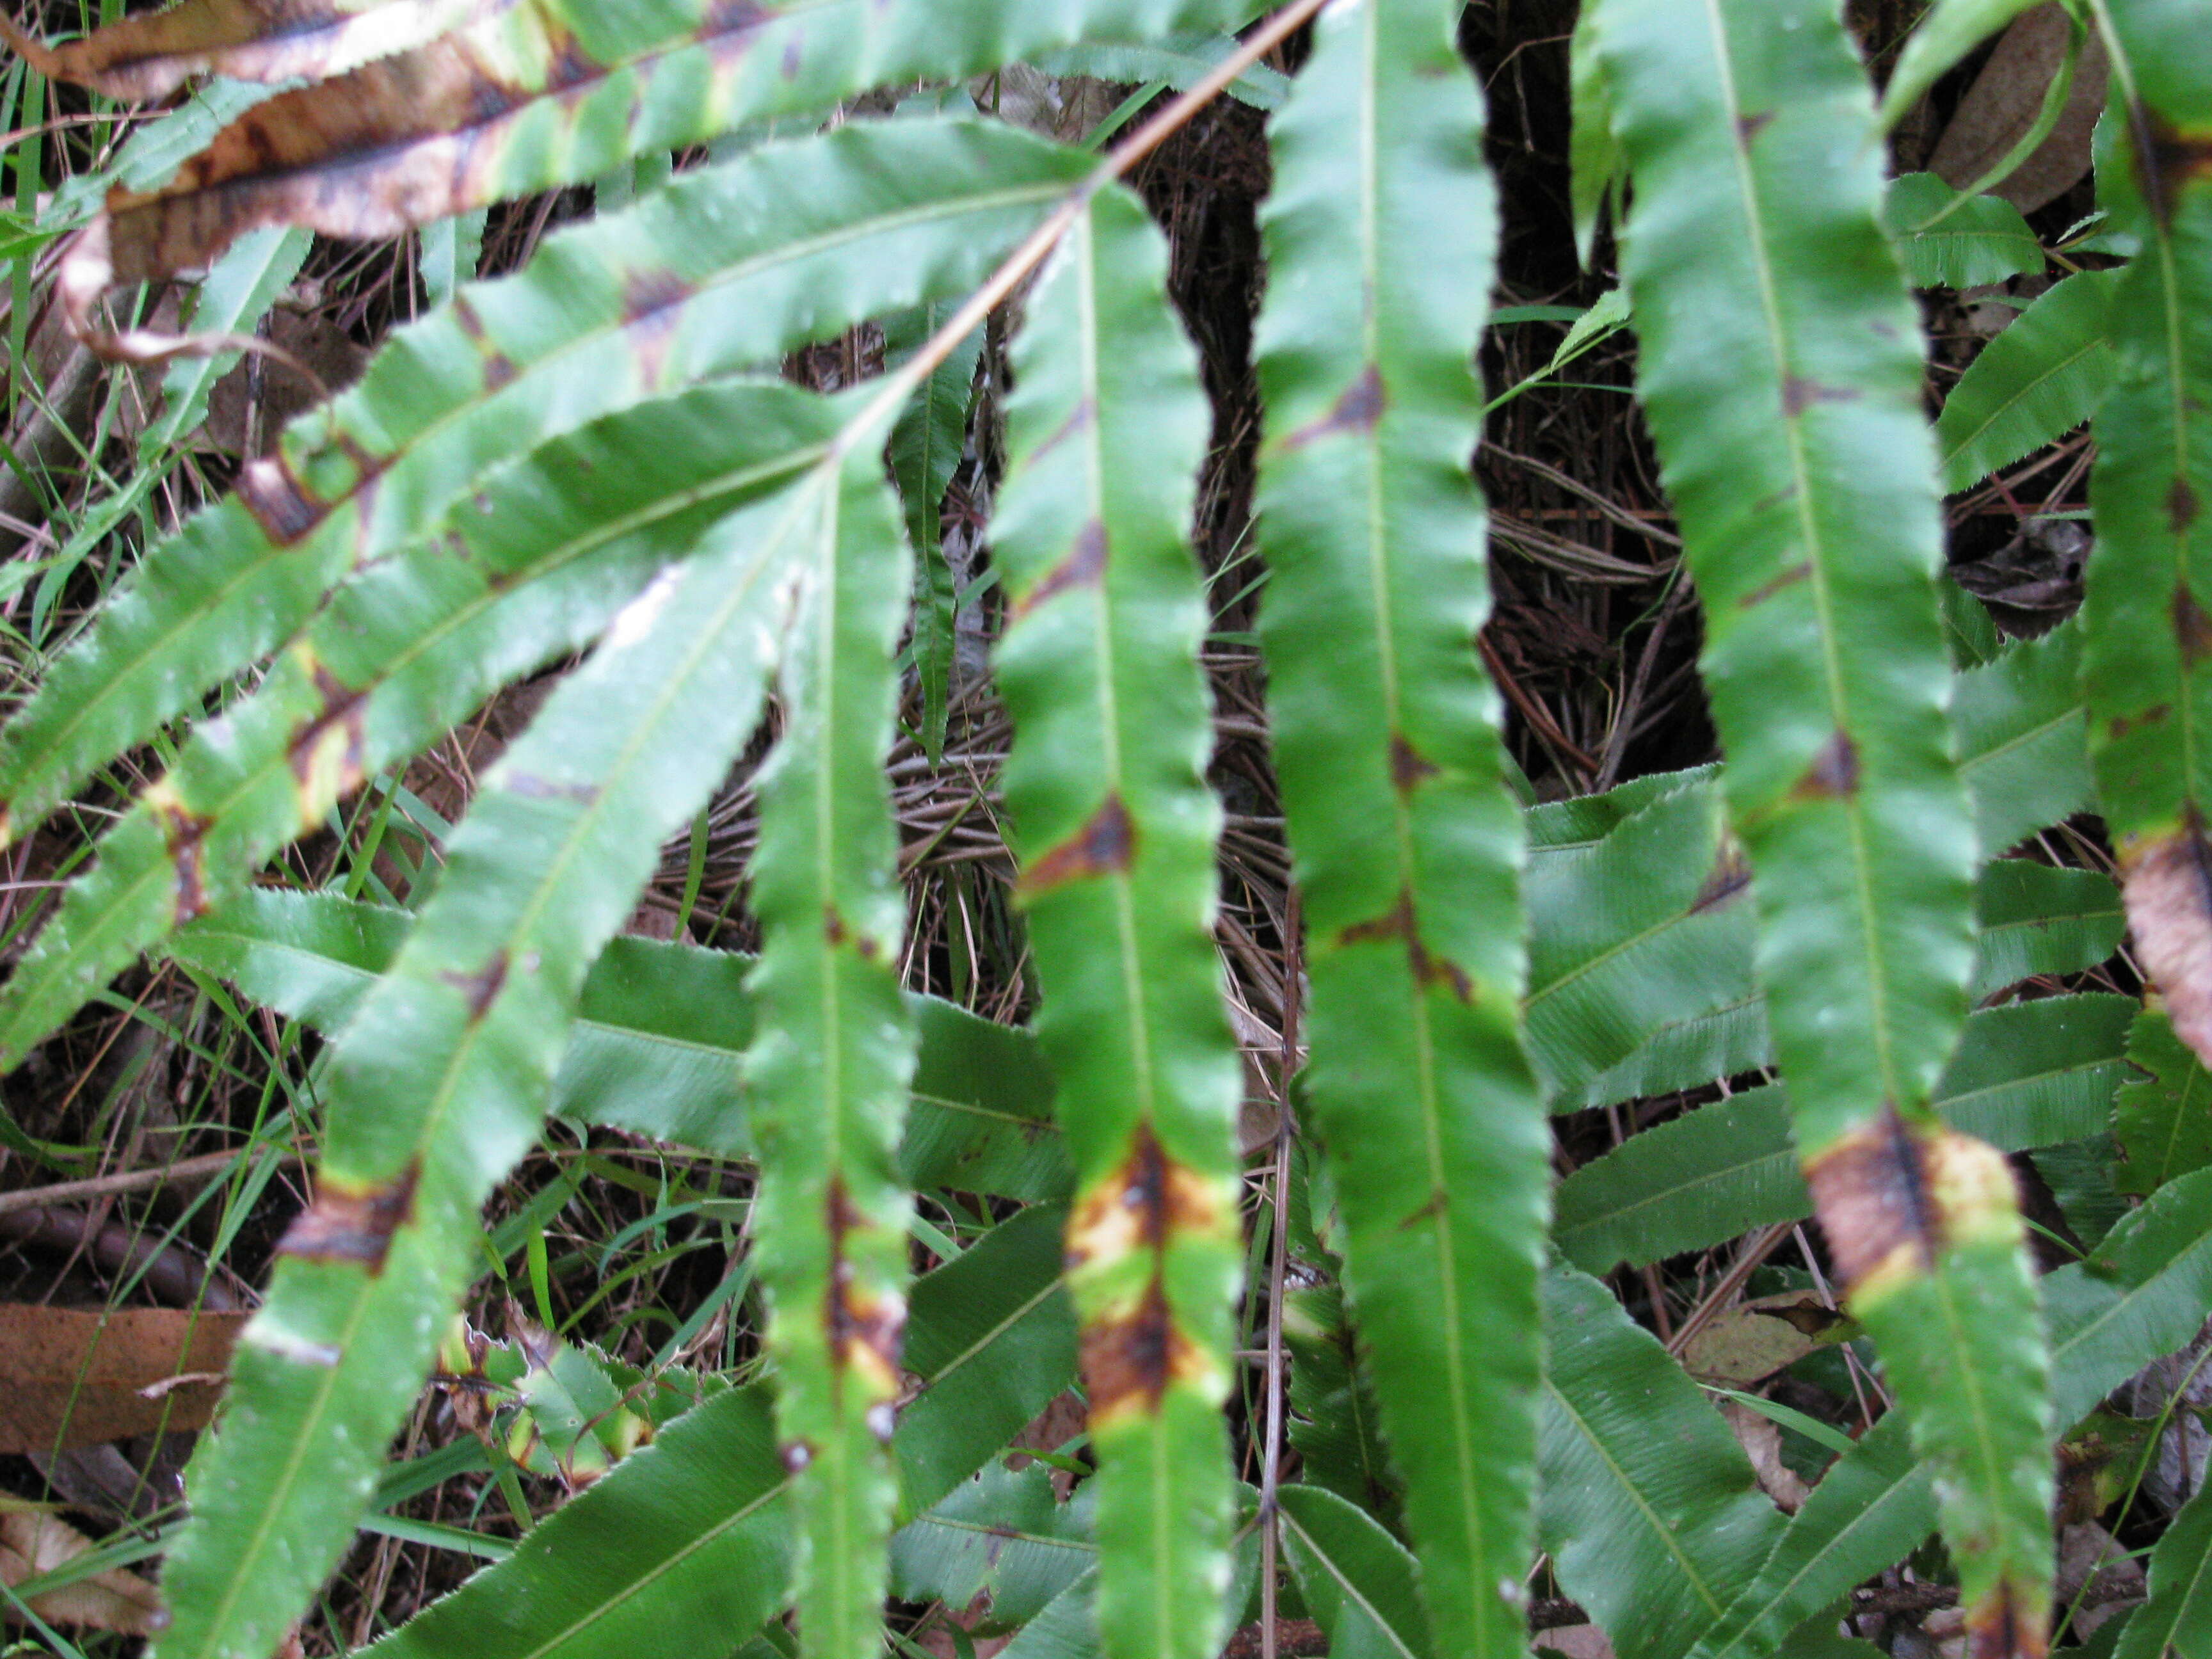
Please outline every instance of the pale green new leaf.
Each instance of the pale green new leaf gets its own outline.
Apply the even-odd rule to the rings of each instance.
[[[588,964],[628,917],[665,837],[698,811],[751,732],[778,638],[779,592],[803,567],[825,513],[818,471],[708,529],[700,551],[665,572],[619,615],[592,659],[562,684],[529,731],[503,754],[449,845],[443,878],[396,962],[337,1040],[328,1077],[327,1121],[316,1204],[287,1233],[270,1297],[240,1339],[224,1423],[194,1457],[189,1484],[192,1515],[164,1574],[174,1619],[159,1645],[173,1659],[262,1659],[343,1548],[477,1249],[477,1212],[492,1184],[534,1140]]]
[[[1525,975],[1517,904],[1522,831],[1500,775],[1497,701],[1469,645],[1488,612],[1482,509],[1467,472],[1481,402],[1468,364],[1480,332],[1497,232],[1492,188],[1474,143],[1483,107],[1451,39],[1455,8],[1439,0],[1370,0],[1325,13],[1291,100],[1272,125],[1275,187],[1261,218],[1272,274],[1255,348],[1266,410],[1258,501],[1260,543],[1271,572],[1263,613],[1274,756],[1302,896],[1310,988],[1307,1097],[1345,1220],[1346,1283],[1370,1354],[1384,1434],[1406,1485],[1405,1510],[1436,1652],[1457,1658],[1519,1653],[1526,1639],[1515,1595],[1530,1545],[1547,1128],[1513,1018]]]
[[[1036,1030],[1060,1087],[1056,1110],[1078,1176],[1067,1243],[1098,1485],[1098,1621],[1106,1651],[1120,1659],[1213,1659],[1231,1492],[1220,1405],[1230,1383],[1231,1309],[1238,1273],[1233,1129],[1242,1085],[1210,931],[1220,810],[1203,781],[1212,733],[1196,653],[1206,622],[1199,574],[1184,538],[1208,421],[1191,353],[1167,307],[1164,242],[1132,195],[1105,187],[1086,201],[1031,292],[1014,356],[1006,477],[991,537],[1012,611],[996,666],[1015,730],[1005,782],[1042,1001]]]
[[[1944,489],[1959,492],[2066,434],[2096,414],[2118,371],[2111,340],[2112,297],[2123,274],[2117,270],[2085,270],[2064,278],[2039,296],[1987,343],[1952,387],[1936,425]]]
[[[1877,221],[1882,197],[1870,95],[1838,15],[1814,0],[1602,0],[1597,33],[1638,204],[1624,235],[1624,276],[1639,322],[1639,389],[1706,618],[1702,668],[1726,761],[1723,782],[1756,881],[1759,975],[1797,1133],[1840,1275],[1876,1338],[1922,1455],[1937,1468],[1969,1625],[1999,1646],[2037,1646],[2051,1576],[2045,1353],[2010,1175],[1994,1150],[1942,1129],[1929,1099],[1966,1010],[1974,830],[1944,714],[1952,680],[1934,583],[1943,546],[1915,311]],[[1891,1193],[1925,1186],[1938,1159],[1934,1233]]]
[[[1552,1351],[1546,1394],[1539,1512],[1540,1535],[1564,1589],[1603,1626],[1620,1659],[1668,1659],[1721,1615],[1735,1589],[1767,1556],[1781,1530],[1780,1516],[1757,1484],[1749,1462],[1724,1422],[1656,1339],[1634,1323],[1604,1285],[1579,1273],[1554,1267],[1544,1279],[1545,1319]]]
[[[765,1389],[753,1388],[719,1393],[671,1423],[655,1438],[528,1533],[508,1559],[481,1573],[364,1651],[382,1659],[629,1659],[641,1652],[724,1651],[734,1632],[751,1631],[778,1611],[787,1591],[791,1561],[790,1525],[782,1496],[788,1480],[776,1449]]]

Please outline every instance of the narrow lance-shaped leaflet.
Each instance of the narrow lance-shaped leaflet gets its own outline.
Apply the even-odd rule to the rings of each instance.
[[[240,1342],[224,1427],[197,1454],[189,1479],[192,1515],[164,1578],[174,1619],[159,1649],[171,1659],[262,1659],[340,1553],[469,1270],[483,1197],[534,1139],[586,969],[629,915],[664,837],[696,812],[751,731],[776,643],[804,599],[803,533],[819,512],[820,471],[715,527],[705,549],[665,574],[616,619],[605,642],[502,758],[450,844],[444,877],[398,959],[337,1042],[330,1073],[326,1139],[316,1201],[286,1235],[270,1297]]]
[[[1468,368],[1493,262],[1495,203],[1480,155],[1480,100],[1451,42],[1455,8],[1431,0],[1368,0],[1334,7],[1317,23],[1315,49],[1273,126],[1276,185],[1263,219],[1272,274],[1256,340],[1267,415],[1258,523],[1271,574],[1264,614],[1275,755],[1304,900],[1311,989],[1310,1097],[1346,1223],[1346,1281],[1370,1356],[1385,1437],[1407,1483],[1406,1510],[1437,1651],[1448,1655],[1516,1655],[1524,1645],[1520,1589],[1531,1552],[1548,1134],[1541,1099],[1518,1039],[1516,1011],[1525,972],[1519,896],[1523,829],[1499,775],[1497,701],[1472,647],[1488,611],[1481,506],[1468,474],[1481,400]]]
[[[1192,357],[1164,299],[1165,248],[1136,200],[1115,186],[1088,200],[1030,295],[1008,413],[1010,465],[993,537],[1012,610],[997,669],[1016,729],[1006,777],[1031,941],[1043,994],[1036,1031],[1059,1085],[1057,1108],[1078,1179],[1067,1240],[1093,1444],[1097,1453],[1098,1628],[1115,1659],[1212,1659],[1220,1644],[1231,1490],[1220,1406],[1229,1384],[1230,1309],[1238,1271],[1233,1128],[1241,1083],[1211,933],[1219,808],[1203,781],[1211,730],[1197,648],[1206,622],[1199,574],[1183,538],[1208,422]]]
[[[635,210],[553,240],[521,276],[469,287],[453,304],[398,335],[357,388],[289,434],[283,453],[248,471],[247,506],[229,500],[163,544],[0,739],[0,833],[25,831],[94,765],[193,703],[208,684],[250,664],[308,617],[332,582],[421,538],[489,468],[611,412],[775,356],[824,327],[969,286],[1083,174],[1091,161],[998,126],[857,125],[684,179]],[[0,1000],[0,1065],[9,1064],[163,929],[158,916],[74,941],[41,939],[40,956],[71,951],[66,973],[19,972]]]
[[[2144,969],[2165,999],[2175,1033],[2212,1064],[2212,70],[2202,47],[2212,3],[2098,4],[2111,52],[2118,106],[2106,124],[2114,137],[2098,176],[2116,228],[2137,234],[2142,250],[2117,280],[2111,316],[2119,376],[2092,426],[2098,452],[2089,490],[2098,547],[2086,570],[2082,663],[2092,764],[2122,871],[2130,924]]]
[[[807,593],[779,671],[785,730],[763,781],[761,842],[752,864],[752,900],[767,936],[750,984],[760,1018],[745,1069],[762,1152],[752,1218],[757,1262],[771,1306],[767,1342],[778,1364],[778,1422],[800,1535],[798,1601],[803,1650],[829,1659],[868,1659],[881,1649],[885,1559],[896,1488],[889,1455],[905,1317],[906,1239],[912,1204],[896,1158],[915,1044],[896,969],[906,915],[884,763],[891,736],[896,684],[890,665],[908,592],[905,550],[878,455],[866,451],[845,459],[836,489],[822,488],[805,550]]]
[[[1914,309],[1876,218],[1882,188],[1869,85],[1832,9],[1817,0],[1603,0],[1597,30],[1638,198],[1624,240],[1624,273],[1641,329],[1640,388],[1705,608],[1705,673],[1726,756],[1724,788],[1756,880],[1761,978],[1808,1178],[1840,1275],[1877,1340],[1922,1455],[1936,1468],[1975,1652],[1990,1657],[2043,1651],[2051,1573],[2047,1359],[2009,1168],[1990,1147],[1942,1127],[1928,1099],[1966,1014],[1975,837],[1945,718],[1950,684],[1933,582],[1942,544]]]

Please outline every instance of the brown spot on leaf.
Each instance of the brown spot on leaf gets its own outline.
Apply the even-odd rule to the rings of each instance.
[[[1440,1186],[1434,1188],[1426,1200],[1403,1218],[1399,1224],[1398,1231],[1407,1231],[1449,1212],[1450,1205],[1449,1190]]]
[[[503,352],[495,350],[486,354],[483,362],[483,379],[486,391],[496,392],[516,380],[520,372],[514,362]]]
[[[1037,460],[1062,443],[1088,429],[1097,416],[1095,400],[1087,394],[1079,398],[1062,423],[1026,458],[1024,466],[1034,465]]]
[[[1462,1004],[1472,1003],[1473,993],[1471,978],[1457,963],[1430,951],[1420,939],[1415,908],[1410,890],[1402,889],[1397,904],[1382,915],[1344,928],[1338,935],[1338,943],[1345,945],[1391,938],[1403,941],[1413,979],[1423,988],[1443,983]]]
[[[331,805],[360,784],[364,774],[366,694],[344,684],[301,647],[323,705],[315,716],[300,728],[288,746],[288,763],[301,792],[302,821],[310,823],[320,818]]]
[[[404,13],[363,19],[361,8],[315,0],[189,0],[167,9],[122,20],[52,50],[25,34],[1,11],[0,34],[43,76],[85,86],[127,103],[162,99],[197,76],[211,73],[263,82],[325,76],[341,71],[366,55],[387,52],[410,43],[392,37],[392,24],[412,21]],[[438,15],[426,9],[422,21],[434,25]]]
[[[356,1187],[325,1176],[311,1206],[293,1220],[276,1248],[277,1254],[311,1261],[359,1262],[373,1275],[381,1272],[394,1232],[412,1218],[414,1197],[421,1174],[419,1160],[411,1162],[398,1177],[390,1182]]]
[[[1157,1251],[1176,1236],[1218,1234],[1226,1224],[1223,1199],[1214,1182],[1168,1155],[1149,1123],[1139,1123],[1133,1136],[1129,1152],[1118,1168],[1083,1192],[1071,1214],[1066,1232],[1068,1264],[1071,1268],[1109,1267],[1139,1251]]]
[[[187,808],[165,780],[147,789],[143,799],[162,829],[167,856],[173,870],[174,894],[173,921],[179,927],[204,915],[210,907],[204,877],[204,838],[211,826],[211,820]]]
[[[1785,417],[1796,418],[1816,404],[1856,401],[1861,395],[1857,388],[1826,386],[1795,374],[1784,376],[1782,387],[1782,402]]]
[[[1103,1317],[1086,1324],[1080,1332],[1079,1355],[1094,1432],[1127,1416],[1154,1414],[1167,1389],[1176,1382],[1203,1377],[1210,1369],[1202,1351],[1176,1327],[1160,1277],[1155,1274],[1135,1309],[1124,1316]]]
[[[1711,871],[1689,908],[1689,914],[1697,915],[1720,908],[1747,890],[1752,881],[1752,872],[1740,844],[1731,836],[1723,842]]]
[[[2122,845],[2120,859],[2126,910],[2142,965],[2165,999],[2175,1031],[2206,1064],[2212,1065],[2212,844],[2208,844],[2202,819],[2192,806],[2179,828],[2164,836],[2138,838]]]
[[[273,543],[283,547],[297,543],[319,525],[328,511],[327,505],[307,495],[281,453],[249,462],[240,471],[235,486],[237,495]]]
[[[2106,723],[2107,740],[2115,744],[2136,730],[2160,725],[2169,720],[2172,713],[2171,704],[2158,704],[2133,715],[2115,716]]]
[[[2138,179],[2148,206],[2162,225],[2170,226],[2176,204],[2183,190],[2192,183],[2212,179],[2212,133],[2177,128],[2138,102],[2130,109]]]
[[[870,1224],[851,1203],[842,1177],[833,1173],[823,1200],[831,1264],[824,1294],[824,1317],[832,1368],[832,1387],[842,1394],[847,1377],[854,1377],[871,1399],[887,1400],[898,1393],[898,1364],[902,1348],[905,1310],[898,1298],[878,1295],[857,1284],[848,1246],[853,1234]]]
[[[1424,780],[1439,775],[1439,769],[1419,754],[1401,732],[1393,730],[1389,743],[1389,765],[1393,786],[1401,796],[1410,796]]]
[[[1799,799],[1848,799],[1856,793],[1860,782],[1860,765],[1856,747],[1848,734],[1839,729],[1820,749],[1791,793]]]
[[[1741,148],[1748,150],[1760,132],[1776,118],[1776,112],[1767,111],[1738,115],[1735,118],[1735,136]]]
[[[1812,564],[1808,559],[1789,567],[1741,599],[1739,608],[1747,610],[1754,608],[1777,593],[1808,579],[1812,573]]]
[[[1067,883],[1126,872],[1131,866],[1135,850],[1137,830],[1118,795],[1110,795],[1078,832],[1038,857],[1021,876],[1017,890],[1024,898],[1032,898]]]
[[[2178,475],[2173,479],[2166,498],[2166,508],[2171,532],[2178,538],[2186,534],[2194,523],[2201,509],[2201,502],[2187,477]]]
[[[1059,593],[1070,589],[1096,587],[1103,575],[1110,553],[1108,532],[1102,520],[1094,517],[1080,526],[1069,553],[1042,578],[1036,586],[1020,598],[1014,608],[1014,619],[1021,619]]]
[[[1900,1251],[1907,1251],[1922,1272],[1932,1267],[1944,1242],[1942,1219],[1935,1203],[1924,1138],[1899,1115],[1893,1105],[1886,1104],[1875,1125],[1848,1135],[1809,1161],[1805,1171],[1837,1269],[1846,1289],[1854,1289]]]
[[[1970,1659],[2045,1659],[2048,1649],[2047,1617],[2039,1600],[2027,1595],[2008,1578],[2002,1578],[1991,1591],[1965,1613]]]
[[[1931,1270],[1944,1250],[1955,1243],[1995,1240],[2015,1244],[2021,1236],[2017,1182],[2005,1156],[1979,1139],[1941,1127],[1910,1124],[1887,1102],[1875,1121],[1839,1139],[1808,1162],[1804,1172],[1844,1288],[1863,1304]]]
[[[549,7],[504,8],[413,49],[392,52],[313,85],[283,93],[246,112],[156,191],[118,195],[64,258],[62,286],[72,326],[93,333],[93,304],[107,286],[206,269],[238,236],[264,225],[293,224],[340,237],[380,238],[484,204],[507,188],[501,161],[540,118],[569,121],[615,69],[647,84],[665,64],[704,55],[708,72],[726,74],[769,26],[800,27],[739,0],[714,0],[694,32],[618,65],[593,63]],[[380,9],[326,8],[349,14],[343,27],[380,33],[388,50],[391,27]],[[281,33],[264,21],[259,35],[273,46]]]
[[[2212,621],[2198,605],[2185,579],[2176,582],[2172,602],[2172,624],[2185,667],[2193,671],[2208,653],[2212,653]]]
[[[509,952],[501,948],[481,969],[470,972],[450,970],[440,974],[441,980],[463,992],[471,1024],[481,1021],[496,1000],[506,981],[510,965]]]
[[[1388,402],[1387,391],[1376,366],[1370,363],[1340,395],[1325,416],[1287,434],[1281,447],[1285,452],[1293,451],[1318,440],[1340,433],[1370,434],[1376,428]]]

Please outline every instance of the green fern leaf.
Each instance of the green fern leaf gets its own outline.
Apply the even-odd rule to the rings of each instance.
[[[196,704],[207,689],[271,650],[311,614],[331,583],[431,532],[491,468],[604,416],[715,376],[747,370],[871,315],[966,291],[1090,166],[1089,159],[995,125],[863,124],[683,176],[637,206],[554,237],[520,276],[466,287],[453,304],[398,333],[356,387],[289,430],[276,455],[248,469],[240,491],[156,549],[79,646],[58,661],[0,742],[0,836],[26,834],[91,769]]]
[[[1532,1528],[1537,1303],[1548,1135],[1512,1016],[1524,970],[1516,920],[1521,831],[1500,775],[1494,699],[1469,645],[1487,611],[1480,505],[1466,471],[1481,404],[1468,367],[1492,267],[1495,206],[1474,143],[1481,106],[1450,41],[1451,7],[1421,0],[1375,0],[1320,19],[1314,52],[1272,126],[1276,188],[1262,217],[1273,274],[1255,339],[1267,416],[1260,488],[1260,534],[1271,573],[1262,625],[1269,668],[1275,756],[1304,901],[1311,990],[1308,1094],[1346,1221],[1346,1276],[1405,1497],[1436,1651],[1451,1656],[1518,1653],[1525,1641],[1518,1601]]]
[[[2070,431],[2096,414],[2118,372],[2111,337],[2113,299],[2120,271],[2084,271],[2066,278],[2041,295],[1988,343],[1953,386],[1936,425],[1945,489],[1960,491]]]
[[[1417,1565],[1412,1555],[1371,1516],[1335,1492],[1316,1486],[1290,1485],[1278,1491],[1286,1557],[1307,1607],[1328,1637],[1330,1654],[1388,1656],[1388,1659],[1429,1659],[1433,1651],[1421,1609]]]
[[[702,392],[623,416],[550,445],[489,486],[447,538],[417,544],[349,582],[248,701],[195,737],[171,775],[156,783],[101,844],[99,866],[71,890],[0,994],[0,1064],[17,1060],[136,954],[242,886],[252,872],[286,842],[319,825],[343,794],[441,736],[502,684],[586,641],[667,562],[688,551],[708,526],[818,457],[836,427],[829,406],[794,389],[763,385]]]
[[[2112,1129],[2125,1160],[2115,1170],[2115,1185],[2121,1193],[2146,1196],[2172,1180],[2212,1163],[2212,1081],[2194,1054],[2175,1035],[2168,1018],[2159,1009],[2145,1009],[2137,1016],[2128,1042],[2127,1058],[2141,1074],[2118,1091],[2114,1108]]]
[[[339,1553],[466,1275],[483,1195],[534,1139],[586,969],[629,915],[664,837],[695,814],[751,732],[775,638],[775,592],[805,569],[825,516],[820,471],[714,526],[699,553],[668,570],[617,618],[599,651],[556,690],[535,723],[501,757],[450,844],[444,878],[398,958],[338,1041],[331,1068],[325,1141],[317,1201],[287,1234],[270,1297],[240,1340],[228,1416],[195,1458],[189,1483],[193,1513],[164,1577],[174,1617],[160,1651],[200,1659],[260,1659]]]
[[[1966,1013],[1973,835],[1943,713],[1951,683],[1933,580],[1942,546],[1913,308],[1881,237],[1871,104],[1863,71],[1831,9],[1806,0],[1744,7],[1722,0],[1605,0],[1597,29],[1638,200],[1624,237],[1624,276],[1640,326],[1640,389],[1707,618],[1705,675],[1724,750],[1729,808],[1756,877],[1760,916],[1759,971],[1802,1154],[1840,1276],[1879,1342],[1922,1455],[1936,1466],[1970,1627],[1994,1654],[2039,1651],[2051,1577],[2045,1352],[2010,1171],[1992,1148],[1943,1129],[1928,1099]],[[1899,1195],[1932,1194],[1924,1211]]]
[[[2150,1600],[2131,1615],[2114,1651],[2115,1659],[2163,1659],[2168,1654],[2201,1655],[2212,1642],[2212,1498],[2202,1486],[2173,1518],[2153,1551],[2148,1563]]]
[[[2045,1297],[2051,1332],[2055,1420],[2071,1425],[2139,1368],[2187,1343],[2199,1328],[2212,1291],[2212,1174],[2201,1172],[2169,1186],[2118,1224],[2092,1264],[2072,1264],[2045,1276]],[[1917,1546],[1936,1522],[1931,1471],[1913,1455],[1900,1414],[1879,1424],[1825,1475],[1752,1583],[1692,1652],[1692,1659],[1769,1659],[1796,1629],[1871,1575],[1893,1565]]]
[[[793,1547],[784,1497],[787,1478],[776,1448],[765,1389],[720,1392],[669,1425],[657,1437],[527,1534],[513,1555],[364,1650],[383,1659],[620,1659],[644,1651],[727,1650],[734,1633],[751,1632],[778,1611],[787,1588]]]
[[[2212,927],[2202,875],[2212,851],[2205,827],[2212,805],[2212,181],[2163,135],[2202,130],[2212,118],[2212,70],[2200,47],[2212,5],[2122,0],[2097,9],[2106,20],[2118,111],[2117,153],[2100,170],[2100,186],[2117,228],[2139,235],[2143,249],[2119,279],[2112,301],[2120,378],[2094,423],[2098,455],[2089,489],[2099,547],[2086,572],[2082,673],[2089,713],[2089,744],[2106,823],[2118,854],[2139,961],[2164,997],[2175,1031],[2201,1058],[2212,1057],[2212,983],[2204,953]]]
[[[1588,1272],[1606,1272],[1622,1260],[1636,1266],[1726,1242],[1753,1227],[1804,1217],[1813,1209],[1791,1146],[1786,1090],[1778,1085],[1743,1091],[1636,1135],[1570,1176],[1558,1193],[1554,1240],[1569,1260]],[[2124,997],[2084,996],[2046,999],[1989,1010],[1972,1016],[1934,1099],[1948,1123],[2010,1152],[2080,1139],[2100,1132],[2126,1070],[2122,1053],[2133,1004]]]
[[[907,1289],[906,1243],[914,1203],[895,1166],[915,1043],[896,972],[907,919],[884,764],[891,738],[896,681],[891,664],[908,586],[903,544],[876,456],[865,452],[820,489],[799,613],[787,621],[779,689],[785,731],[763,780],[760,842],[750,866],[753,903],[767,940],[751,981],[759,1032],[745,1063],[762,1159],[751,1217],[759,1276],[770,1301],[767,1343],[778,1364],[778,1413],[802,1541],[798,1597],[803,1651],[828,1659],[870,1659],[880,1647],[884,1553],[896,1491],[890,1459]]]
[[[754,1030],[745,981],[750,958],[627,937],[613,940],[593,964],[581,993],[576,1028],[552,1085],[551,1115],[744,1159],[757,1156],[746,1094],[731,1085]],[[1073,1178],[1050,1110],[1049,1078],[1029,1033],[994,1024],[935,997],[910,998],[921,1045],[900,1166],[906,1185],[920,1190],[954,1188],[1027,1201],[1066,1197]],[[250,998],[334,1036],[398,954],[412,917],[337,896],[257,888],[240,894],[176,934],[167,949],[174,961],[234,984]]]
[[[2013,276],[2039,274],[2045,256],[2018,208],[1997,197],[1978,194],[1950,210],[1955,192],[1944,180],[1929,173],[1905,174],[1889,182],[1881,207],[1882,221],[1911,287],[1962,289],[2001,282]]]
[[[1545,1317],[1552,1350],[1546,1405],[1540,1527],[1562,1585],[1605,1629],[1621,1659],[1659,1659],[1679,1651],[1725,1609],[1731,1589],[1767,1557],[1780,1531],[1780,1516],[1757,1485],[1749,1461],[1723,1420],[1654,1337],[1635,1324],[1602,1284],[1556,1267],[1544,1278]]]
[[[1122,1659],[1211,1659],[1218,1646],[1220,1574],[1231,1504],[1225,1435],[1218,1408],[1229,1385],[1230,1304],[1238,1275],[1232,1133],[1241,1083],[1210,933],[1219,811],[1202,778],[1211,735],[1196,651],[1206,623],[1198,572],[1182,538],[1207,422],[1191,354],[1166,306],[1164,245],[1133,197],[1108,188],[1088,201],[1032,294],[1015,355],[1007,477],[993,533],[1012,611],[997,668],[1016,731],[1005,778],[1031,941],[1043,992],[1037,1034],[1059,1084],[1058,1110],[1078,1176],[1067,1243],[1098,1474],[1099,1625],[1106,1651]]]

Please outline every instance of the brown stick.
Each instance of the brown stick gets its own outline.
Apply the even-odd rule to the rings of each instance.
[[[122,1193],[140,1191],[173,1181],[183,1181],[222,1172],[251,1152],[249,1148],[198,1156],[155,1168],[119,1172],[38,1188],[0,1194],[0,1215]],[[287,1157],[297,1161],[300,1154],[287,1149],[281,1149]]]

